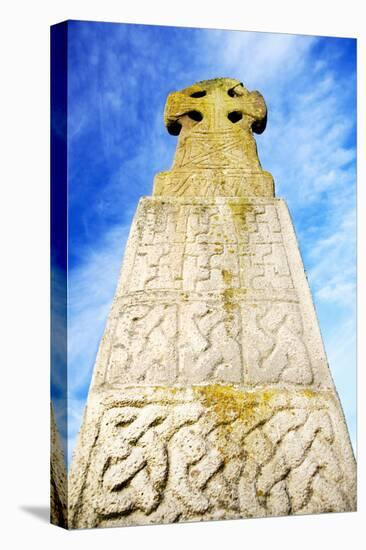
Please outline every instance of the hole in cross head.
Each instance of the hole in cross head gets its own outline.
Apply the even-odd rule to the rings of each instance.
[[[193,110],[186,113],[188,117],[195,121],[199,122],[200,121],[203,119],[203,116],[199,111]]]
[[[240,111],[233,111],[229,113],[228,113],[227,117],[232,123],[236,123],[241,120],[243,115],[242,114]]]
[[[174,121],[174,122],[169,123],[167,127],[169,134],[176,136],[180,133],[182,126],[178,121]]]
[[[190,97],[194,98],[198,98],[206,96],[206,91],[202,90],[204,91],[198,91],[191,94]]]
[[[232,88],[230,88],[227,92],[230,97],[234,97],[242,95],[244,86],[243,83],[240,82],[240,83],[236,85]]]
[[[267,112],[265,116],[263,119],[256,121],[253,122],[252,126],[252,130],[254,133],[261,134],[265,130],[267,122]]]

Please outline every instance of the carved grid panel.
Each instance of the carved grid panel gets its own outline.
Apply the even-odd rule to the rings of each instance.
[[[274,204],[260,205],[241,204],[233,202],[221,206],[185,205],[167,208],[167,213],[163,216],[160,210],[161,203],[147,205],[141,215],[146,222],[139,225],[139,239],[130,277],[124,292],[156,290],[193,290],[201,292],[217,291],[229,287],[250,289],[254,291],[271,290],[293,291],[294,287],[283,241],[276,208]]]

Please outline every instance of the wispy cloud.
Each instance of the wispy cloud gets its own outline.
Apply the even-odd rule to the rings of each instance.
[[[69,290],[68,305],[69,309],[68,326],[68,390],[71,398],[85,398],[91,377],[93,365],[106,320],[113,297],[121,264],[129,227],[122,225],[110,229],[98,246],[87,251],[79,266],[71,270],[69,274]]]
[[[260,85],[261,91],[266,92],[269,86],[277,93],[282,89],[286,88],[289,79],[295,79],[297,75],[302,74],[307,65],[309,52],[317,39],[314,37],[285,34],[280,34],[253,32],[239,32],[215,31],[215,33],[207,33],[207,38],[206,46],[208,50],[208,55],[215,59],[227,69],[229,75],[238,75],[249,89],[255,89]],[[288,90],[285,90],[285,95],[288,96]]]
[[[76,445],[80,427],[85,409],[85,399],[77,399],[69,398],[68,401],[67,415],[68,429],[67,452],[67,467],[69,468],[72,462],[72,456]]]
[[[323,333],[327,349],[327,355],[329,363],[332,369],[332,374],[343,408],[353,447],[356,453],[357,441],[357,417],[356,402],[357,380],[356,370],[354,366],[356,363],[356,321],[354,317],[342,315],[336,324],[330,322],[325,333]]]
[[[322,301],[331,301],[343,306],[351,308],[355,308],[355,293],[356,271],[355,256],[356,244],[355,240],[356,232],[354,212],[351,211],[346,213],[337,230],[324,238],[316,241],[309,254],[309,256],[312,261],[312,266],[308,273],[309,279],[318,299]]]

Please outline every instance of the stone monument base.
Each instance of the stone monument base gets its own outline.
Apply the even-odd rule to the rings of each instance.
[[[178,522],[350,511],[355,510],[355,494],[354,461],[339,402],[332,391],[296,390],[284,387],[248,388],[230,385],[210,385],[186,387],[132,387],[121,390],[115,388],[94,390],[89,398],[82,431],[71,473],[71,527],[78,528],[168,523]]]

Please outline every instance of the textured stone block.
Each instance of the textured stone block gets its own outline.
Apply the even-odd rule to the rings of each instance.
[[[73,527],[88,527],[192,521],[246,517],[345,511],[354,509],[355,480],[352,455],[338,402],[333,393],[328,391],[270,389],[244,390],[237,387],[210,384],[206,386],[194,386],[188,389],[166,388],[128,388],[122,393],[115,390],[93,395],[86,414],[84,431],[77,452],[79,467],[86,477],[75,479],[71,496],[71,519]]]
[[[263,132],[266,119],[266,106],[260,93],[247,91],[241,83],[227,78],[199,83],[169,96],[164,117],[169,132],[180,136],[172,171],[156,176],[153,197],[141,198],[130,232],[119,282],[99,350],[83,423],[71,470],[69,513],[73,528],[348,511],[356,509],[355,463],[340,403],[330,374],[312,300],[289,213],[284,201],[274,197],[273,178],[260,167],[252,131]]]

